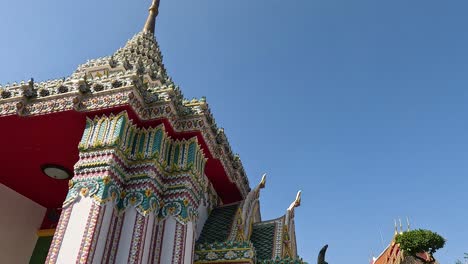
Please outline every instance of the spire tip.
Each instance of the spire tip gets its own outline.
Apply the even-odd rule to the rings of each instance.
[[[159,8],[160,0],[153,0],[151,5],[149,9],[149,12],[148,17],[143,29],[144,32],[149,32],[154,34],[155,30],[155,28],[156,18],[159,13]]]

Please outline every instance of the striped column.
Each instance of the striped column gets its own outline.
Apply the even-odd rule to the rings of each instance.
[[[112,214],[113,207],[106,204],[102,205],[95,202],[92,198],[86,197],[79,197],[77,201],[69,207],[63,210],[59,224],[50,248],[46,263],[98,263],[102,259],[103,249],[105,244],[105,240],[100,238],[106,237],[109,230],[109,220]],[[99,261],[92,261],[96,259]]]

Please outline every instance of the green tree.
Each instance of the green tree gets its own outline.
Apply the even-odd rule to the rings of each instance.
[[[439,249],[444,247],[446,241],[443,237],[436,233],[429,230],[419,229],[405,232],[396,236],[396,242],[400,244],[400,248],[404,250],[408,254],[418,258],[417,253],[426,252],[432,255]]]

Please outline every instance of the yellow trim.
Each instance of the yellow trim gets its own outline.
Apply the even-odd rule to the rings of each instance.
[[[53,236],[56,230],[57,229],[40,229],[42,230],[38,230],[36,234],[37,234],[38,237],[48,237]]]

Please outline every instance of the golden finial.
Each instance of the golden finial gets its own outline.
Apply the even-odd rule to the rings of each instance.
[[[296,196],[296,200],[295,198],[294,205],[295,207],[299,207],[301,203],[301,195],[302,191],[298,191],[298,192]]]
[[[265,187],[266,183],[266,178],[267,174],[265,172],[262,176],[262,178],[259,184],[259,189],[263,189]]]
[[[295,199],[290,205],[287,210],[286,219],[286,224],[290,224],[289,223],[294,217],[294,212],[295,208],[300,206],[301,202],[301,191],[298,191],[298,192]]]
[[[155,26],[156,18],[159,12],[159,8],[160,0],[153,0],[152,3],[152,4],[149,9],[149,14],[146,22],[143,29],[144,32],[148,32],[153,33],[155,32]]]

